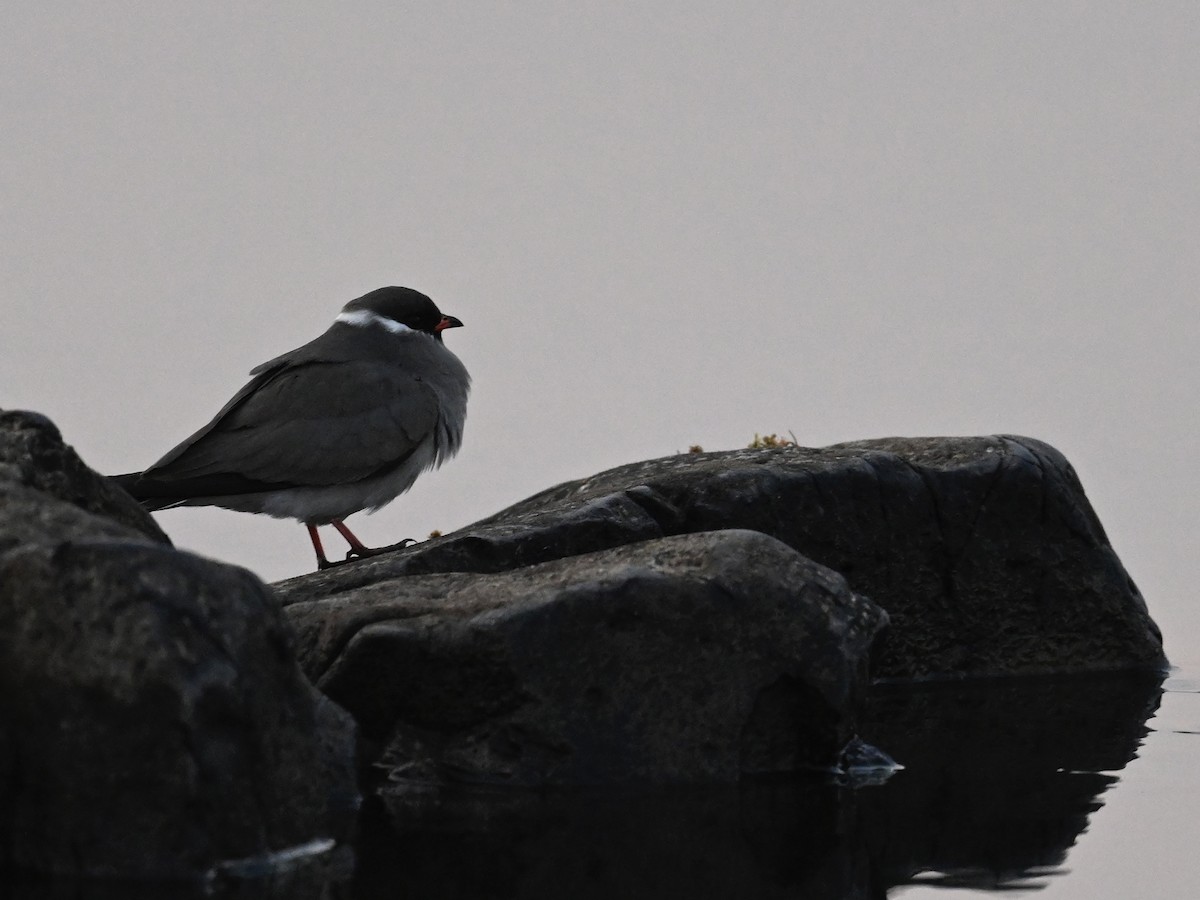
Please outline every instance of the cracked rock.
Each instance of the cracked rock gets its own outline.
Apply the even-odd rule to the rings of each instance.
[[[286,610],[298,630],[302,664],[321,689],[354,714],[364,736],[380,748],[381,763],[393,778],[411,782],[527,785],[689,781],[732,782],[744,775],[832,768],[852,734],[855,710],[867,681],[867,657],[872,640],[886,618],[875,605],[851,592],[840,576],[806,559],[775,539],[751,531],[731,530],[664,538],[491,575],[455,574],[404,576],[293,603]]]

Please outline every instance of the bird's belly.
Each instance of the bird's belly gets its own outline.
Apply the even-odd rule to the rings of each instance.
[[[435,453],[432,440],[422,445],[400,465],[384,474],[348,484],[323,486],[309,486],[235,496],[208,498],[206,503],[233,510],[265,514],[277,518],[295,518],[307,524],[323,524],[342,519],[363,510],[377,510],[410,488],[420,473],[434,464]]]

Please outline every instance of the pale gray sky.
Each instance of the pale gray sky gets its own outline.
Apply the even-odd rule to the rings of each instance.
[[[379,514],[350,520],[366,542],[379,544],[461,526],[555,482],[700,443],[709,450],[742,446],[757,432],[790,432],[810,446],[870,436],[1019,432],[1055,443],[1075,464],[1104,523],[1165,632],[1171,657],[1199,663],[1195,587],[1200,571],[1197,385],[1200,381],[1200,4],[1182,3],[689,3],[23,3],[7,8],[0,36],[3,322],[0,334],[0,404],[48,413],[89,463],[108,473],[143,468],[210,418],[258,363],[317,335],[347,300],[387,283],[418,287],[467,324],[446,337],[476,378],[462,455]],[[224,511],[179,509],[159,516],[179,545],[245,565],[269,580],[312,569],[311,549],[299,525]]]
[[[3,317],[0,321],[0,404],[48,413],[89,463],[107,473],[142,468],[206,421],[259,363],[320,333],[346,301],[383,284],[413,285],[467,324],[446,337],[476,378],[462,455],[382,512],[350,522],[370,544],[459,527],[555,482],[699,443],[710,449],[744,446],[756,432],[791,431],[806,445],[885,435],[1024,433],[1055,443],[1074,462],[1117,549],[1146,596],[1175,662],[1199,663],[1200,514],[1197,393],[1200,375],[1200,3],[912,3],[381,3],[111,2],[9,4],[0,38]],[[1129,864],[1127,822],[1163,815],[1136,786],[1158,770],[1135,766],[1114,799],[1122,815],[1100,814],[1042,897],[1133,896],[1158,872],[1163,896],[1191,896],[1186,871],[1171,894],[1170,876],[1191,853],[1195,828],[1160,829]],[[298,524],[215,510],[173,510],[159,519],[180,545],[247,566],[269,580],[312,569],[311,548]]]

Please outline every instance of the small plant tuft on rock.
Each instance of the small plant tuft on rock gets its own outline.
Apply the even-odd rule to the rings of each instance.
[[[772,449],[786,447],[798,447],[799,445],[794,433],[788,432],[789,437],[781,437],[774,433],[765,435],[755,434],[753,441],[748,446],[749,449]]]

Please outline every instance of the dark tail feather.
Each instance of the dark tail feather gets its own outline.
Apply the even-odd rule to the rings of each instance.
[[[145,508],[152,511],[180,505],[197,499],[203,503],[209,498],[259,493],[288,489],[299,486],[291,483],[271,483],[258,481],[238,474],[221,473],[189,478],[160,478],[144,472],[109,476],[110,480],[130,494]]]
[[[142,472],[109,476],[110,480],[128,493],[145,508],[152,511],[162,509],[176,504],[185,498],[178,496],[178,489],[144,477]]]

